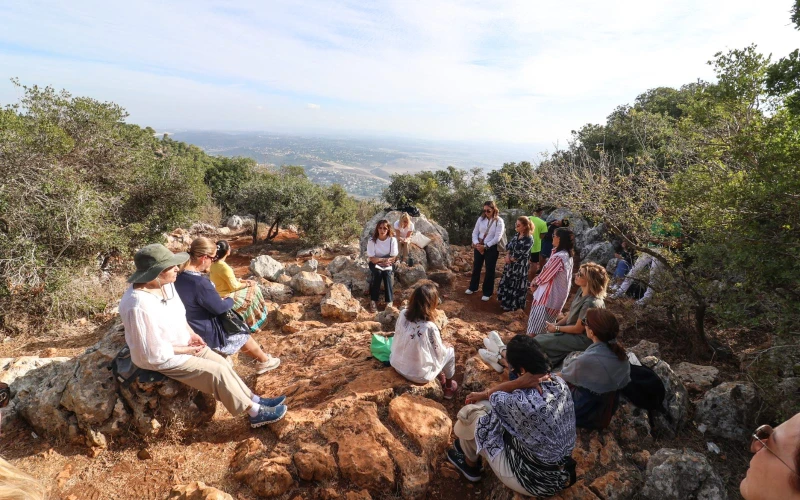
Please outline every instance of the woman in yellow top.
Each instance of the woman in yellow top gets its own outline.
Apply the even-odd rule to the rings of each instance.
[[[233,309],[242,316],[253,334],[257,332],[266,321],[268,312],[267,305],[260,288],[256,282],[249,280],[239,281],[235,276],[232,269],[224,260],[232,253],[229,243],[223,239],[216,243],[216,253],[214,261],[209,270],[209,277],[214,284],[217,291],[222,297],[231,297],[234,301]]]

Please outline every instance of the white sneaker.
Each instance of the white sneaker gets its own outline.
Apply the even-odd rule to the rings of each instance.
[[[504,371],[504,367],[497,362],[501,359],[500,354],[492,352],[486,349],[479,349],[478,351],[481,358],[486,364],[490,366],[499,373],[501,373]]]
[[[485,295],[481,297],[481,300],[485,302],[490,300],[491,297],[489,296],[485,296]]]
[[[263,362],[256,362],[256,373],[259,375],[275,369],[279,366],[281,362],[279,358],[275,358],[268,354],[268,359]]]
[[[498,347],[492,340],[488,338],[484,338],[483,343],[487,350],[493,353],[499,353],[499,351]]]
[[[497,332],[498,331],[490,331],[488,335],[488,339],[492,341],[498,347],[496,352],[501,352],[505,349],[505,345],[503,341]]]
[[[465,292],[465,294],[470,295],[474,293],[475,293],[475,291],[468,289]]]

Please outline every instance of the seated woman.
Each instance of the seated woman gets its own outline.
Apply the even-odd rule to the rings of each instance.
[[[409,258],[409,253],[411,242],[411,238],[415,229],[414,223],[411,220],[409,214],[404,212],[401,216],[399,220],[394,223],[394,228],[399,247],[399,262],[408,262],[408,265],[413,265],[413,262]]]
[[[380,297],[380,287],[383,282],[386,304],[391,304],[393,300],[392,279],[392,266],[398,254],[397,240],[393,235],[392,229],[387,219],[382,219],[377,224],[372,237],[368,240],[367,249],[367,255],[369,262],[369,268],[372,274],[370,290],[371,303],[370,308],[371,313],[377,311],[377,302]]]
[[[125,291],[119,306],[119,313],[124,325],[126,342],[130,349],[132,362],[138,367],[158,372],[205,393],[211,394],[222,403],[233,416],[247,412],[252,428],[279,421],[286,413],[285,396],[274,398],[263,398],[253,393],[244,383],[225,359],[211,350],[201,337],[192,331],[186,320],[186,310],[173,285],[177,277],[178,267],[190,258],[187,254],[174,254],[161,244],[151,244],[136,252],[134,259],[136,270],[127,281],[133,285]]]
[[[533,244],[531,233],[534,225],[528,217],[523,216],[518,218],[515,224],[516,233],[508,243],[503,272],[498,287],[498,299],[504,311],[511,311],[524,308],[528,287],[527,277],[528,273],[530,249]]]
[[[593,343],[586,335],[583,321],[589,308],[605,308],[604,300],[608,283],[608,275],[604,267],[594,263],[586,263],[581,266],[574,279],[576,285],[580,287],[574,296],[569,310],[569,314],[554,323],[546,323],[546,333],[538,335],[535,338],[554,366],[558,364],[571,352],[584,350]]]
[[[186,310],[186,319],[190,326],[204,341],[212,349],[218,353],[227,356],[233,355],[240,350],[256,360],[256,374],[262,374],[280,366],[280,360],[264,353],[259,345],[250,335],[249,331],[233,334],[226,334],[219,319],[220,315],[230,310],[234,304],[234,299],[228,298],[222,299],[204,273],[210,266],[217,250],[216,246],[209,238],[199,237],[193,241],[190,247],[190,260],[185,263],[175,283],[175,287]]]
[[[437,377],[442,384],[445,399],[452,399],[459,387],[453,377],[455,373],[455,360],[454,347],[443,344],[439,329],[433,321],[436,319],[436,308],[439,302],[438,292],[433,284],[424,284],[415,289],[411,296],[408,308],[401,311],[397,320],[394,338],[391,348],[390,365],[401,375],[414,383],[427,383]]]
[[[571,393],[566,383],[559,376],[549,373],[550,367],[547,358],[532,338],[526,335],[517,335],[507,345],[507,361],[520,376],[517,380],[503,383],[488,390],[470,394],[467,398],[469,404],[460,410],[454,429],[457,438],[454,448],[447,451],[447,458],[470,481],[479,481],[481,474],[481,456],[485,459],[500,481],[515,492],[529,496],[550,497],[575,482],[575,461],[570,458],[576,441],[575,421]]]
[[[745,500],[790,499],[800,499],[800,431],[800,412],[773,429],[770,425],[762,425],[753,432],[750,443],[750,452],[754,454],[750,461],[746,476],[740,483],[740,493]]]
[[[571,386],[577,427],[592,429],[602,429],[608,426],[618,403],[618,391],[624,388],[630,381],[630,366],[625,349],[617,340],[619,324],[614,314],[604,309],[591,308],[587,311],[584,322],[587,337],[593,342],[583,353],[565,361],[561,374],[562,378]]]
[[[267,320],[268,308],[260,287],[255,281],[249,280],[239,281],[235,276],[233,271],[226,261],[231,252],[231,248],[228,242],[220,239],[216,244],[215,255],[209,271],[209,277],[214,284],[220,296],[233,299],[233,309],[242,316],[245,322],[250,328],[251,333],[256,333]]]

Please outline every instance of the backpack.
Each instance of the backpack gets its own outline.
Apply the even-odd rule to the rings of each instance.
[[[637,407],[650,411],[660,413],[664,412],[663,404],[666,394],[666,390],[663,383],[658,375],[651,369],[647,367],[631,364],[630,369],[630,375],[631,381],[626,387],[622,389],[622,395]]]
[[[118,353],[111,364],[111,369],[115,379],[117,379],[121,386],[126,387],[132,383],[136,379],[142,383],[152,383],[162,381],[168,377],[158,372],[142,369],[138,367],[132,362],[129,348],[126,344]]]

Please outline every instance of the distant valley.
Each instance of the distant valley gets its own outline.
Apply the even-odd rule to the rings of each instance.
[[[253,158],[259,163],[269,166],[296,165],[304,167],[306,173],[313,182],[324,185],[337,183],[343,186],[348,193],[359,198],[377,198],[388,184],[392,174],[442,169],[451,166],[468,169],[477,167],[487,171],[498,168],[505,162],[512,161],[532,160],[544,147],[540,144],[532,144],[530,148],[523,146],[486,146],[458,143],[438,143],[422,141],[394,139],[309,137],[271,134],[267,133],[236,133],[205,131],[177,131],[168,133],[171,138],[193,144],[210,154],[226,156],[243,156]]]

